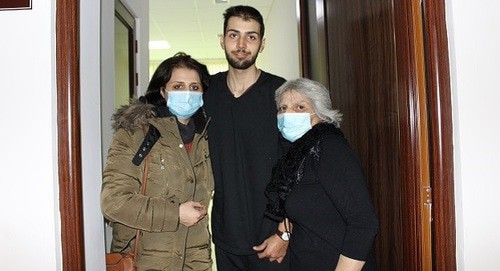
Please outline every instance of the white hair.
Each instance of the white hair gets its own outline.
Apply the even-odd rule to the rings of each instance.
[[[321,122],[332,123],[338,128],[340,127],[340,123],[342,119],[342,114],[338,110],[334,110],[329,92],[323,84],[306,78],[299,78],[294,80],[290,80],[286,82],[277,89],[275,93],[275,99],[278,109],[282,95],[288,91],[295,91],[310,100],[313,106],[314,111],[321,121]]]

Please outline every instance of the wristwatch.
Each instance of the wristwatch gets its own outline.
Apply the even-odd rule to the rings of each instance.
[[[278,229],[277,228],[276,235],[277,235],[284,241],[288,241],[290,240],[290,236],[292,234],[288,231],[281,231]]]

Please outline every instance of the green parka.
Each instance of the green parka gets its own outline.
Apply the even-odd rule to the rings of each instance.
[[[111,222],[113,229],[113,238],[111,251],[130,251],[134,245],[135,228],[141,230],[137,263],[138,270],[211,270],[212,262],[210,255],[210,235],[207,215],[195,225],[189,228],[179,223],[179,205],[190,200],[201,202],[207,209],[211,199],[214,186],[206,131],[207,121],[201,108],[190,121],[195,121],[195,134],[190,153],[187,152],[181,138],[176,119],[174,116],[157,117],[153,106],[134,101],[130,105],[122,107],[114,116],[115,134],[109,150],[103,177],[101,196],[101,208],[105,218]],[[145,160],[137,167],[132,162],[151,124],[157,129],[159,136],[148,155],[148,182],[145,196],[140,195],[140,190]]]

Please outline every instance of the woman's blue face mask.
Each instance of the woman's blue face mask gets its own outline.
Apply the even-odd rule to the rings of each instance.
[[[188,119],[203,105],[202,92],[196,91],[179,91],[167,91],[167,106],[170,112],[174,115],[179,119]]]
[[[312,128],[311,121],[310,122],[311,114],[309,113],[282,113],[277,116],[278,128],[284,138],[291,142],[294,142],[301,137]]]

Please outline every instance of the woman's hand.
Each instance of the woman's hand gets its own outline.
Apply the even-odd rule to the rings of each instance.
[[[179,215],[180,223],[186,227],[190,227],[194,225],[199,221],[205,217],[207,213],[206,207],[199,202],[189,201],[184,203],[180,204],[179,209]]]
[[[365,263],[365,261],[356,260],[345,256],[344,255],[340,255],[338,263],[335,269],[335,271],[360,271],[363,267]]]

